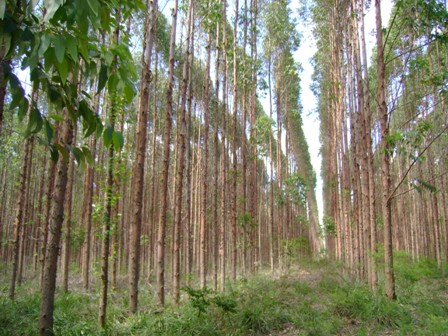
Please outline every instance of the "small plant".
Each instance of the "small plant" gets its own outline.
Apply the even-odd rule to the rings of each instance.
[[[206,313],[207,309],[210,305],[214,305],[220,309],[227,314],[231,313],[236,311],[237,303],[235,300],[228,296],[220,295],[213,291],[207,288],[201,289],[194,289],[188,286],[181,289],[188,294],[190,301],[191,305],[198,311],[198,317],[202,314]]]

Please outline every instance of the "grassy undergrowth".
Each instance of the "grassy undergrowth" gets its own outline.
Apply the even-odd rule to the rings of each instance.
[[[111,293],[108,314],[109,325],[105,331],[97,326],[97,314],[98,294],[94,292],[76,291],[68,293],[58,293],[55,314],[55,330],[57,335],[346,335],[448,335],[448,282],[434,263],[426,260],[413,264],[406,255],[398,254],[396,260],[398,300],[390,302],[381,295],[371,293],[365,286],[348,280],[333,264],[323,261],[317,264],[308,263],[292,270],[286,275],[279,277],[263,274],[229,283],[226,294],[184,288],[182,303],[178,308],[168,306],[163,312],[155,305],[152,292],[145,288],[140,290],[140,313],[128,316],[126,292],[117,291]],[[7,284],[2,284],[0,296],[0,335],[36,335],[39,307],[39,294],[31,284],[22,286],[14,303],[7,298]]]

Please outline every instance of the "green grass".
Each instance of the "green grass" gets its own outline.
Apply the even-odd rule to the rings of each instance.
[[[448,335],[448,281],[434,263],[424,260],[413,264],[407,255],[398,254],[396,260],[397,300],[390,302],[383,295],[371,293],[363,284],[349,281],[334,264],[325,261],[303,264],[301,270],[305,267],[309,273],[300,273],[297,268],[290,270],[286,276],[273,278],[269,273],[229,282],[225,294],[191,289],[184,289],[180,306],[176,308],[169,305],[162,311],[155,305],[153,292],[142,286],[140,293],[140,313],[130,316],[127,311],[127,293],[123,291],[111,291],[107,327],[104,331],[97,325],[97,314],[98,296],[97,291],[86,292],[81,290],[68,293],[57,293],[55,317],[55,331],[57,335],[242,335],[427,335]],[[3,282],[0,286],[0,335],[36,335],[40,297],[35,285],[26,284],[18,289],[17,299],[13,302],[7,298],[7,285]]]

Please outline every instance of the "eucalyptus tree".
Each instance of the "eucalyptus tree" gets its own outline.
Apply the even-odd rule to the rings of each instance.
[[[379,0],[375,0],[376,18],[377,59],[377,98],[379,110],[379,118],[381,129],[381,144],[383,152],[381,156],[381,174],[382,196],[382,214],[384,226],[384,242],[385,250],[384,254],[385,262],[385,286],[386,296],[390,299],[396,299],[393,263],[392,238],[391,205],[389,197],[390,191],[390,146],[387,140],[389,133],[388,112],[386,102],[384,47],[383,42],[383,32],[381,12],[381,4]]]
[[[192,48],[194,47],[191,42],[192,30],[192,26],[194,21],[193,12],[193,5],[192,0],[189,0],[188,5],[187,18],[186,25],[187,29],[186,36],[185,53],[186,55],[183,66],[181,96],[180,111],[179,120],[177,121],[178,143],[179,151],[178,156],[175,198],[175,214],[174,223],[173,262],[173,301],[178,305],[180,293],[180,254],[181,232],[182,206],[182,201],[184,181],[185,152],[187,139],[187,122],[186,117],[187,91],[189,80],[191,61],[190,57]]]
[[[173,100],[174,78],[175,48],[177,24],[178,5],[178,1],[175,0],[173,9],[171,13],[172,19],[169,54],[169,60],[166,101],[165,127],[163,145],[163,161],[161,185],[160,212],[158,233],[157,240],[157,294],[159,304],[163,306],[165,302],[165,247],[168,205],[168,182],[169,172],[171,135],[172,125]]]
[[[237,166],[237,153],[238,149],[237,144],[237,133],[238,99],[238,62],[237,51],[238,53],[237,43],[239,12],[239,0],[235,0],[235,10],[233,26],[233,106],[232,129],[232,207],[232,216],[231,220],[232,234],[231,263],[231,273],[232,279],[236,280],[237,268],[237,212],[238,214],[237,205],[237,198],[238,193],[237,188],[238,173]]]
[[[145,24],[143,41],[142,64],[139,101],[136,151],[135,155],[136,159],[133,166],[131,197],[133,210],[131,220],[131,225],[129,262],[130,312],[135,313],[137,309],[138,299],[138,287],[140,271],[140,246],[142,219],[143,186],[144,166],[147,144],[147,125],[149,109],[150,84],[152,80],[152,74],[150,69],[155,35],[154,25],[158,11],[158,4],[157,0],[150,1],[146,0]]]

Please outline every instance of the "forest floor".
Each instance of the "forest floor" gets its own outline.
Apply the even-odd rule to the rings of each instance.
[[[99,290],[95,286],[89,291],[81,290],[79,278],[75,270],[72,275],[71,292],[57,294],[55,316],[55,331],[57,335],[233,335],[318,335],[448,335],[448,278],[433,262],[426,260],[413,264],[405,253],[396,255],[397,300],[390,302],[382,294],[381,284],[377,295],[373,293],[363,284],[352,280],[334,263],[328,261],[292,263],[285,273],[273,275],[265,270],[254,276],[240,277],[236,282],[228,282],[224,294],[208,290],[183,289],[180,307],[173,307],[169,302],[164,311],[156,307],[152,286],[142,286],[140,290],[139,314],[130,316],[127,311],[126,279],[121,279],[119,289],[111,291],[108,313],[108,325],[106,330],[101,330],[97,323]],[[8,278],[0,274],[0,335],[36,335],[40,297],[37,281],[31,279],[19,287],[15,303],[7,298]]]

